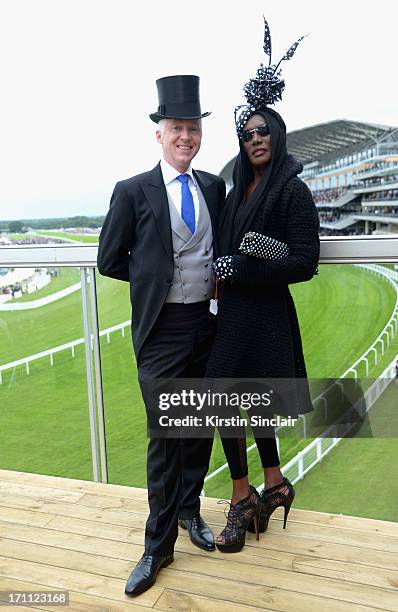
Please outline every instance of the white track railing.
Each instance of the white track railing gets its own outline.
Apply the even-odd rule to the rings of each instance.
[[[17,302],[7,303],[0,304],[0,311],[14,311],[27,310],[39,308],[45,306],[71,294],[81,289],[81,282],[80,282],[53,293],[47,296],[30,301],[24,302]]]
[[[325,432],[325,436],[319,437],[314,440],[301,451],[284,466],[282,468],[282,473],[294,484],[301,479],[331,451],[343,438],[342,436],[336,437],[337,430],[336,426],[332,426],[329,430]],[[376,379],[364,394],[366,405],[366,412],[368,412],[396,376],[395,365],[398,358],[398,353],[377,380]],[[352,428],[353,424],[349,422],[345,435]],[[258,488],[259,492],[263,487],[263,485]]]
[[[385,349],[385,340],[388,348],[391,341],[398,329],[398,272],[376,264],[371,265],[367,264],[356,264],[357,267],[364,269],[372,274],[385,279],[396,290],[396,299],[394,309],[389,320],[379,335],[369,348],[342,376],[342,378],[346,377],[350,372],[354,374],[354,378],[358,378],[358,372],[357,368],[361,362],[365,362],[366,376],[369,375],[369,356],[372,352],[374,356],[374,365],[378,364],[378,349],[381,344],[381,354],[384,355]]]
[[[46,357],[50,357],[50,366],[54,366],[54,354],[70,349],[73,359],[75,356],[75,347],[79,345],[84,344],[85,340],[83,337],[78,339],[29,356],[0,366],[0,384],[2,384],[2,372],[11,369],[13,369],[18,366],[25,365],[26,373],[28,375],[30,374],[29,365],[32,362]],[[110,342],[110,335],[115,332],[120,330],[123,337],[125,336],[125,328],[131,326],[131,321],[127,321],[98,332],[100,337],[106,336],[108,345]],[[93,335],[91,335],[91,346],[93,349]]]
[[[369,376],[369,363],[368,354],[374,353],[374,365],[378,365],[378,349],[381,343],[381,355],[385,353],[384,339],[387,335],[387,347],[398,330],[398,272],[377,264],[353,264],[356,266],[384,279],[392,285],[396,293],[396,299],[394,309],[389,320],[374,342],[352,366],[344,372],[340,378],[345,378],[352,374],[357,381],[358,377],[358,367],[361,362],[365,363],[366,376]],[[299,476],[295,480],[288,477],[293,483],[300,479],[329,452],[337,445],[341,438],[333,437],[332,430],[329,437],[321,437],[315,439],[282,468],[282,472],[285,476],[293,465],[297,467]],[[385,373],[391,369],[395,362],[395,359],[383,373],[380,378],[376,380],[366,392],[364,396],[372,398],[372,406],[390,382],[385,383]],[[326,394],[336,385],[340,385],[337,380],[313,400],[313,404],[323,402],[326,419],[328,410],[328,401]],[[224,464],[205,477],[204,485],[229,467],[228,462]],[[307,423],[307,418],[305,414],[301,416],[303,428],[303,437],[306,437]],[[247,454],[253,451],[257,446],[254,442],[247,450]],[[277,442],[279,451],[279,441],[276,435]],[[262,484],[258,489],[262,490]]]

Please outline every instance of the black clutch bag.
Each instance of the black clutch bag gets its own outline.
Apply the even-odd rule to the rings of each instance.
[[[289,255],[290,251],[286,243],[282,242],[270,237],[257,232],[247,232],[244,236],[240,245],[239,250],[244,254],[262,259],[278,259],[283,258]]]

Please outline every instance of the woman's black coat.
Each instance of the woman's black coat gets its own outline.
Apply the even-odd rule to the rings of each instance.
[[[236,271],[231,279],[222,283],[217,320],[217,334],[206,374],[211,378],[304,378],[305,394],[299,393],[300,398],[294,406],[284,407],[277,411],[292,416],[311,410],[300,331],[294,303],[289,290],[289,284],[310,280],[316,272],[319,256],[318,215],[309,188],[297,175],[302,171],[302,164],[289,154],[280,168],[266,199],[260,206],[246,231],[256,231],[286,243],[290,251],[290,256],[277,260],[263,260],[240,254],[238,250],[233,254]]]

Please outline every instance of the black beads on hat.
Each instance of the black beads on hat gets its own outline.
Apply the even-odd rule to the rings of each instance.
[[[282,94],[285,87],[285,82],[281,77],[281,70],[278,69],[282,61],[291,59],[304,36],[300,37],[288,50],[277,64],[271,64],[271,37],[268,23],[264,16],[264,39],[263,48],[264,52],[269,58],[268,67],[261,63],[256,73],[256,77],[248,81],[243,87],[243,91],[248,104],[237,106],[235,109],[235,120],[238,137],[241,138],[243,127],[248,120],[256,111],[269,105],[273,105],[277,101],[282,99]]]

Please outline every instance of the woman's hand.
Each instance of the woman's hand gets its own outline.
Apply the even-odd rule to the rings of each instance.
[[[212,265],[212,267],[218,279],[225,280],[233,276],[235,270],[234,267],[234,256],[222,256],[217,259]]]

